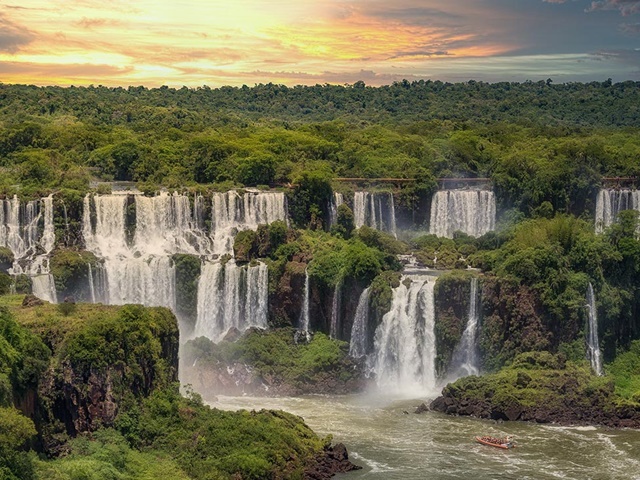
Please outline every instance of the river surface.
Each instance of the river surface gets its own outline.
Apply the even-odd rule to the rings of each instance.
[[[453,479],[511,479],[640,480],[640,430],[618,430],[590,427],[561,427],[511,422],[497,423],[492,421],[448,416],[434,412],[414,414],[414,408],[422,402],[418,400],[395,400],[374,395],[353,396],[314,396],[299,398],[218,397],[218,401],[209,404],[213,407],[229,410],[248,409],[280,409],[299,415],[321,436],[333,434],[334,443],[341,442],[346,445],[352,461],[364,468],[334,477],[343,480],[370,479],[428,480]],[[478,444],[472,439],[477,435],[503,436],[508,434],[516,437],[517,449],[503,450]]]

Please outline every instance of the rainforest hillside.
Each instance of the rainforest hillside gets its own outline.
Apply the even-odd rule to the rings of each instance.
[[[38,196],[47,191],[65,189],[86,192],[92,180],[134,180],[152,190],[159,185],[172,188],[215,183],[219,191],[234,186],[297,184],[310,176],[418,179],[408,187],[418,192],[435,188],[434,177],[490,177],[502,208],[516,207],[528,215],[545,200],[558,210],[580,215],[600,185],[601,177],[639,175],[640,134],[639,89],[635,82],[581,84],[472,82],[455,84],[421,81],[374,88],[360,83],[342,86],[288,87],[269,84],[251,87],[210,89],[72,87],[68,88],[0,85],[0,191],[10,195],[20,190],[23,196]]]

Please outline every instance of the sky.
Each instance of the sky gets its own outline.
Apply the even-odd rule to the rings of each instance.
[[[272,83],[289,85],[352,84],[359,80],[373,86],[390,84],[395,81],[427,79],[457,82],[473,79],[492,82],[552,79],[556,83],[576,81],[640,80],[640,0],[226,0],[0,0],[0,82],[42,85],[76,85],[196,87]]]

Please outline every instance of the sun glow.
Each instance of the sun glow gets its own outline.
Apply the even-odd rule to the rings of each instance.
[[[514,13],[506,13],[481,1],[461,0],[449,6],[435,0],[397,0],[393,5],[377,0],[319,0],[315,2],[284,0],[237,0],[233,2],[190,0],[180,2],[141,0],[134,2],[122,0],[29,0],[26,5],[0,0],[0,74],[6,83],[123,85],[130,84],[189,86],[275,81],[290,84],[324,81],[335,83],[353,82],[365,71],[374,83],[388,83],[391,79],[423,77],[433,71],[445,71],[444,66],[453,68],[467,59],[510,58],[527,45],[520,38],[503,29],[517,21]],[[608,57],[608,65],[616,59]]]

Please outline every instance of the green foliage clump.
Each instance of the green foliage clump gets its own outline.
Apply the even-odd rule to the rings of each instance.
[[[353,212],[347,204],[343,203],[338,206],[336,214],[336,224],[331,226],[331,232],[341,236],[345,239],[349,239],[351,236],[355,228],[354,216]]]
[[[102,429],[90,434],[84,434],[70,441],[67,447],[69,452],[66,456],[50,460],[40,460],[35,463],[37,478],[45,478],[53,480],[136,480],[140,479],[177,480],[186,480],[190,478],[169,454],[161,451],[141,451],[131,447],[127,440],[115,429]]]
[[[35,426],[30,419],[22,415],[19,411],[12,407],[8,408],[0,407],[0,477],[6,480],[31,480],[35,479],[33,462],[33,455],[25,451],[26,444],[36,435]]]
[[[0,305],[0,406],[8,406],[12,404],[15,397],[19,397],[28,391],[36,389],[40,377],[47,367],[49,359],[51,354],[49,350],[39,338],[17,323],[6,307]]]
[[[450,363],[455,346],[459,343],[467,323],[468,319],[470,292],[470,284],[474,274],[470,272],[454,270],[438,277],[434,289],[434,301],[436,317],[434,329],[436,340],[436,368],[438,372],[444,372]]]
[[[370,300],[371,308],[375,322],[374,329],[370,331],[375,331],[375,327],[381,322],[382,318],[391,308],[393,296],[393,289],[399,287],[401,274],[395,271],[385,271],[376,276],[370,285]]]
[[[141,407],[134,412],[129,412],[120,417],[119,428],[127,424],[127,437],[133,446],[145,452],[162,452],[171,457],[190,479],[223,479],[236,477],[249,479],[282,478],[286,474],[287,478],[301,478],[305,463],[322,451],[325,442],[317,437],[303,422],[301,418],[281,411],[246,411],[230,412],[205,407],[198,395],[191,395],[187,398],[181,397],[174,389],[164,389],[155,392],[142,402]]]
[[[9,248],[0,246],[0,273],[6,273],[12,266],[14,261],[14,257],[13,253]]]
[[[633,402],[640,408],[640,340],[633,341],[629,350],[618,355],[613,362],[607,365],[607,373],[613,377],[615,385],[615,391],[617,396],[622,399]]]
[[[83,286],[89,284],[89,272],[90,264],[95,269],[98,261],[93,253],[86,251],[78,251],[67,249],[56,249],[51,256],[50,261],[50,271],[54,278],[57,291],[61,297],[79,295]]]
[[[586,417],[613,414],[615,407],[614,387],[611,377],[598,377],[593,375],[588,365],[569,362],[561,356],[552,355],[548,352],[525,352],[515,357],[511,365],[494,374],[465,377],[445,387],[442,395],[455,399],[457,404],[477,405],[484,410],[483,415],[495,418],[546,421],[558,419],[575,418],[577,411]]]
[[[348,358],[348,343],[331,339],[323,333],[316,332],[310,342],[296,343],[294,339],[295,329],[283,328],[269,331],[249,331],[236,342],[222,342],[216,345],[202,337],[188,342],[186,352],[187,359],[198,359],[198,363],[228,364],[239,363],[250,365],[264,378],[270,378],[272,382],[285,384],[304,391],[325,376],[336,377],[342,375],[352,376],[357,374],[353,369]]]
[[[166,308],[146,308],[140,305],[124,305],[115,316],[103,316],[95,318],[83,327],[69,333],[61,352],[77,372],[87,374],[91,371],[115,367],[123,369],[130,389],[148,394],[151,390],[168,384],[173,380],[175,373],[172,368],[172,359],[163,354],[163,341],[168,341],[173,336],[177,336],[177,326],[173,314]]]
[[[332,197],[331,176],[326,170],[315,170],[313,171],[304,171],[296,181],[296,185],[288,200],[289,214],[296,225],[303,228],[321,229],[325,225],[329,215],[328,207]]]

